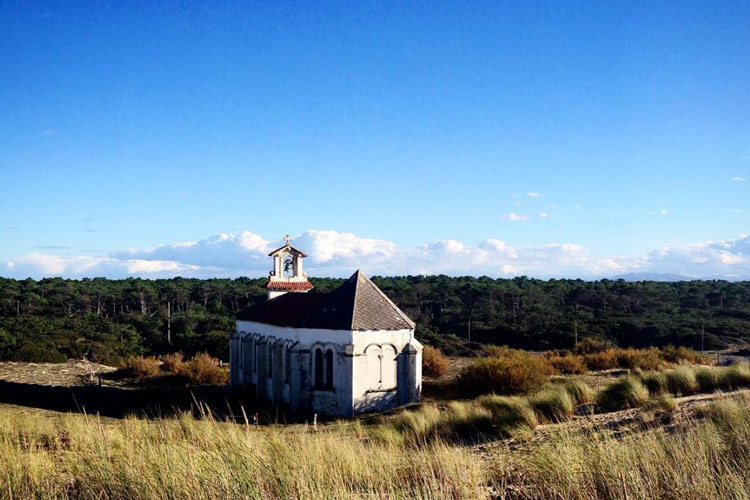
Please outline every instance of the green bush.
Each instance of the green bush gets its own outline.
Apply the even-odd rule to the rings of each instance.
[[[601,409],[608,411],[614,411],[623,409],[639,407],[645,403],[649,397],[649,392],[645,385],[636,377],[628,375],[620,378],[602,390],[598,395],[597,402]]]

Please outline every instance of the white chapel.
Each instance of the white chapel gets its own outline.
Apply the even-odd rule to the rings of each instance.
[[[364,412],[380,411],[419,400],[421,392],[422,346],[414,336],[415,324],[371,281],[359,270],[331,293],[308,293],[314,288],[303,271],[302,262],[306,255],[291,245],[288,236],[283,246],[270,253],[274,263],[267,285],[268,300],[245,310],[237,317],[236,330],[230,341],[230,382],[233,388],[254,388],[257,399],[288,409],[291,413],[351,416]]]

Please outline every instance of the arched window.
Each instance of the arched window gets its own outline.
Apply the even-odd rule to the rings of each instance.
[[[323,388],[323,354],[321,348],[316,348],[314,355],[314,386],[317,388]]]
[[[325,385],[326,389],[333,389],[333,374],[334,358],[333,351],[329,349],[326,352],[326,383]]]
[[[285,346],[285,358],[284,360],[285,376],[284,383],[290,383],[291,377],[291,360],[292,350],[291,346]]]

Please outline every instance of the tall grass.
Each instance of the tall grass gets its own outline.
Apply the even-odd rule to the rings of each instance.
[[[448,421],[461,425],[489,417],[495,425],[503,414],[514,414],[518,425],[535,422],[525,397],[486,396],[474,402],[452,404],[444,409],[426,405],[414,412],[399,412],[390,426],[378,425],[369,430],[357,423],[341,423],[319,426],[259,427],[182,417],[171,420],[109,420],[77,415],[10,413],[0,407],[0,498],[165,500],[170,499],[338,499],[403,498],[440,499],[482,498],[611,500],[750,498],[750,407],[746,401],[719,400],[702,411],[705,420],[693,419],[678,433],[658,429],[617,437],[604,430],[567,428],[548,433],[544,440],[531,442],[521,453],[498,445],[480,451],[436,439],[411,446],[407,442],[368,438],[377,429],[396,429],[397,423],[425,436]],[[663,396],[646,411],[671,411],[674,402]]]
[[[745,403],[721,401],[708,408],[709,421],[692,423],[681,433],[672,433],[659,429],[629,436],[623,439],[604,433],[595,432],[585,437],[571,431],[555,435],[539,447],[523,457],[501,453],[496,456],[495,480],[500,490],[499,498],[602,500],[625,499],[635,500],[670,499],[712,500],[728,498],[750,499],[750,411]]]
[[[256,428],[210,421],[199,421],[186,417],[175,420],[142,421],[133,419],[111,422],[92,417],[66,416],[55,420],[48,418],[15,419],[0,414],[0,496],[5,498],[92,499],[215,499],[238,498],[258,499],[347,498],[475,498],[483,496],[482,486],[486,479],[483,463],[473,459],[468,450],[438,442],[416,449],[360,439],[345,427],[333,427],[316,432],[306,427],[274,428]]]
[[[597,397],[597,401],[600,407],[605,410],[610,411],[639,407],[647,401],[649,397],[649,391],[637,377],[628,375],[620,378],[602,390]]]

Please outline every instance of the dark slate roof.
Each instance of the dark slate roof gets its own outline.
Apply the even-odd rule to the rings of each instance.
[[[384,293],[361,272],[357,272],[332,293],[288,293],[245,310],[238,316],[239,320],[251,321],[285,327],[342,330],[389,330],[412,329],[416,326]]]

